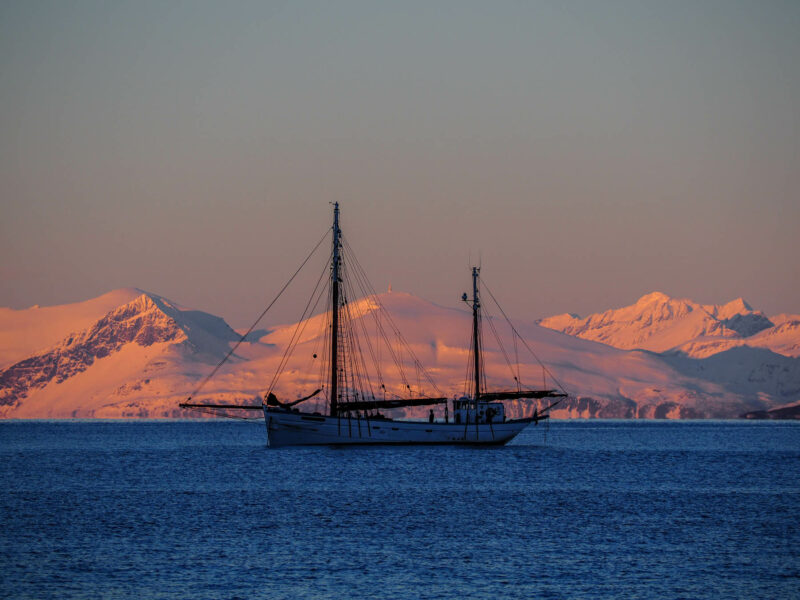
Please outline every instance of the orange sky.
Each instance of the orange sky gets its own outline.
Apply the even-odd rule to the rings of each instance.
[[[800,104],[800,10],[797,4],[774,2],[399,3],[239,4],[5,2],[0,9],[0,305],[16,307],[81,300],[121,286],[136,286],[223,316],[238,327],[256,316],[330,224],[330,201],[341,201],[343,228],[376,287],[408,291],[441,304],[454,305],[469,285],[468,265],[481,258],[486,279],[512,314],[529,319],[566,311],[585,313],[628,304],[652,289],[710,304],[742,296],[766,313],[800,312],[797,227],[800,222],[798,108]],[[300,286],[274,314],[280,322],[295,319],[306,293]]]

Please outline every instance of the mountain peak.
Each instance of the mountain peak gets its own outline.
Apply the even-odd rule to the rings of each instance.
[[[664,303],[673,299],[669,296],[659,291],[654,291],[643,296],[637,301],[636,305],[641,305],[657,303]]]
[[[728,314],[736,314],[745,312],[749,312],[753,311],[752,306],[741,297],[733,300],[722,306],[720,312],[724,312]]]
[[[119,307],[118,310],[126,306],[133,306],[138,307],[144,310],[150,310],[154,308],[159,308],[156,298],[145,292],[142,293],[126,304]]]

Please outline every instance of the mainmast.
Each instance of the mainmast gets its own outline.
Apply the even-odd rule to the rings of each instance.
[[[477,416],[478,403],[480,396],[480,352],[479,317],[480,305],[478,295],[478,283],[479,267],[472,267],[473,287],[473,338],[474,360],[474,385],[476,416]]]
[[[331,274],[332,304],[331,360],[330,409],[330,416],[338,416],[338,351],[339,307],[340,261],[340,238],[341,232],[339,228],[339,206],[337,201],[334,206],[333,241],[333,254]]]

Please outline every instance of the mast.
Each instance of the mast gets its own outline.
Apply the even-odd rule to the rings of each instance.
[[[478,297],[478,283],[479,267],[472,267],[473,287],[473,337],[474,359],[474,374],[475,398],[476,420],[477,418],[478,402],[480,395],[480,355],[479,332],[479,315],[480,305]]]
[[[340,273],[340,238],[341,232],[339,228],[339,204],[335,201],[334,206],[333,241],[333,254],[331,276],[332,300],[332,322],[331,345],[331,379],[330,416],[338,416],[338,340],[339,318],[339,295]]]

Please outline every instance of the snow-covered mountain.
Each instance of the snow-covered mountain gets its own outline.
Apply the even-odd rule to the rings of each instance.
[[[206,363],[218,361],[229,350],[229,343],[238,339],[238,335],[221,319],[209,314],[183,308],[159,296],[135,290],[139,295],[109,311],[86,327],[65,335],[61,340],[5,367],[0,373],[0,415],[22,417],[115,416],[126,414],[125,402],[127,395],[152,395],[154,402],[167,389],[181,381],[181,391],[208,367]],[[29,320],[31,310],[45,312],[43,321],[32,328],[32,339],[43,339],[45,335],[41,330],[51,318],[62,328],[69,314],[77,315],[76,322],[80,324],[99,306],[103,306],[109,298],[126,300],[135,291],[126,288],[87,302],[44,309],[19,310],[22,322]],[[148,416],[151,410],[137,407],[136,415]],[[26,330],[18,325],[11,330],[25,334]],[[5,318],[13,323],[12,315],[6,313]],[[203,368],[192,369],[197,364]],[[110,404],[116,407],[108,411]]]
[[[607,314],[590,328],[591,316],[580,331],[601,330],[605,344],[562,333],[532,322],[516,322],[517,329],[553,375],[546,373],[524,346],[515,345],[506,323],[498,320],[484,327],[484,356],[488,386],[497,389],[512,389],[517,374],[524,385],[554,387],[553,374],[574,397],[554,411],[554,417],[686,418],[735,417],[747,412],[765,411],[800,399],[800,359],[763,348],[732,346],[699,358],[674,349],[697,340],[753,340],[774,329],[770,343],[779,340],[781,348],[796,348],[798,322],[792,317],[770,320],[740,301],[715,308],[650,294],[625,313]],[[0,368],[0,416],[8,418],[118,417],[193,417],[177,407],[240,337],[219,317],[182,307],[163,297],[133,289],[115,291],[90,301],[65,306],[0,312],[0,338],[5,362]],[[282,358],[286,346],[297,331],[300,340],[274,388],[280,398],[293,399],[310,393],[319,386],[326,322],[323,314],[301,323],[272,327],[240,345],[235,354],[195,399],[201,401],[259,404]],[[438,390],[414,376],[410,361],[403,367],[415,393],[458,395],[463,393],[470,343],[470,314],[463,310],[438,306],[408,294],[393,292],[378,296],[394,323],[381,322],[392,333],[395,325],[436,382]],[[375,301],[364,299],[347,304],[363,336],[377,340]],[[376,355],[388,393],[405,391],[396,357],[389,352]],[[653,349],[635,350],[612,347],[608,340],[632,344],[654,343]],[[522,403],[509,406],[513,415],[531,409]],[[309,408],[323,408],[319,399],[309,401]],[[506,350],[504,355],[492,332],[493,328]],[[626,335],[622,322],[635,323]],[[662,355],[653,351],[654,347],[673,351]]]
[[[571,314],[563,314],[539,320],[540,325],[574,336],[603,343],[620,349],[642,349],[660,353],[669,352],[679,353],[694,358],[703,358],[741,346],[766,349],[785,356],[800,357],[800,316],[784,315],[769,318],[740,298],[723,305],[702,305],[686,299],[674,299],[658,291],[642,296],[634,305],[590,315],[584,318]]]

